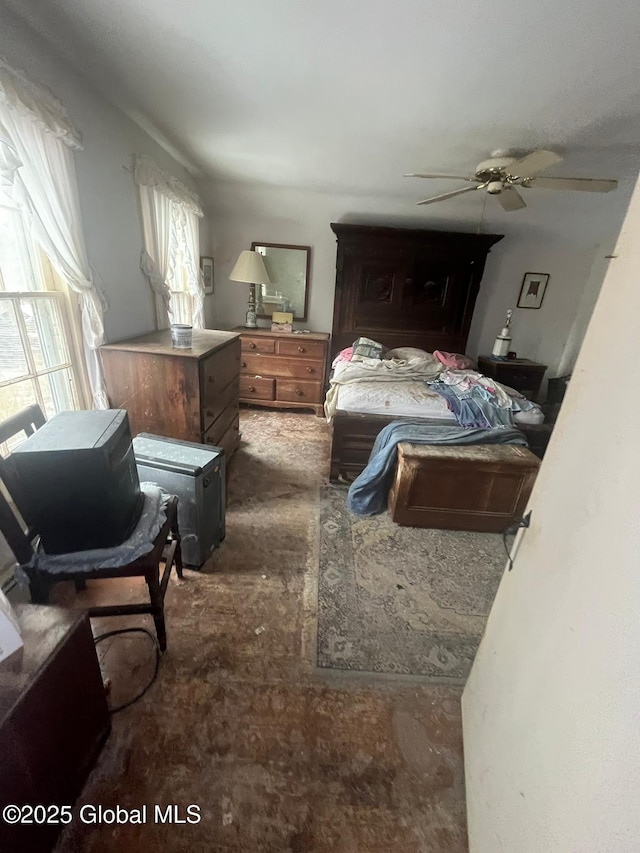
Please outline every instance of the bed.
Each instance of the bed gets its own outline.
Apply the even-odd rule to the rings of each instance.
[[[503,235],[468,233],[333,223],[331,227],[337,238],[336,283],[330,360],[360,337],[369,337],[389,348],[416,347],[431,352],[435,350],[464,353],[474,308],[489,251]],[[416,416],[415,406],[424,415],[428,407],[423,407],[416,387],[401,399],[392,395],[389,389],[367,395],[365,389],[354,389],[341,396],[332,420],[331,479],[352,479],[365,468],[376,436],[385,425],[400,418]],[[453,416],[442,403],[432,402],[427,418],[434,424],[451,425]]]

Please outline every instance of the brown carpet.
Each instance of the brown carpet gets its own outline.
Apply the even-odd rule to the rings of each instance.
[[[468,675],[507,559],[501,536],[494,534],[402,527],[394,523],[387,512],[373,517],[357,517],[346,510],[346,487],[329,485],[321,488],[318,599],[318,665],[327,668],[428,676],[437,680],[451,680],[463,684]]]
[[[425,684],[424,680],[328,672],[316,669],[315,607],[318,557],[318,492],[328,472],[328,427],[314,415],[251,410],[242,415],[243,445],[231,463],[226,539],[201,573],[186,572],[184,581],[171,580],[167,596],[167,647],[156,682],[140,702],[114,717],[113,731],[79,802],[131,808],[156,804],[199,805],[203,819],[196,825],[84,825],[76,818],[58,844],[57,853],[156,853],[390,853],[464,853],[466,845],[459,688]],[[105,674],[112,680],[112,701],[123,701],[143,684],[153,661],[146,641],[114,639],[99,647]],[[142,599],[145,591],[135,582],[95,582],[80,595],[60,584],[56,601],[82,607],[96,600],[125,600]],[[95,621],[99,630],[124,625],[125,619]],[[150,624],[145,617],[137,617],[132,624]]]

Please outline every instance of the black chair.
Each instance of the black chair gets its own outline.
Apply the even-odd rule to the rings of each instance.
[[[113,568],[97,568],[89,566],[80,570],[53,573],[27,566],[34,555],[33,541],[37,536],[28,519],[20,516],[20,501],[18,485],[12,474],[9,454],[0,460],[0,528],[12,552],[28,578],[31,597],[34,603],[47,603],[51,587],[60,581],[73,581],[77,589],[84,589],[87,580],[109,578],[144,577],[148,587],[150,602],[146,603],[107,605],[88,608],[89,617],[97,617],[151,614],[154,620],[159,647],[163,652],[166,648],[166,632],[164,612],[164,600],[173,564],[179,578],[183,578],[183,570],[177,514],[177,497],[171,495],[165,505],[166,517],[150,551],[130,564]],[[0,445],[20,435],[29,436],[46,421],[39,406],[34,405],[0,423]],[[160,562],[164,562],[164,570],[160,576]]]

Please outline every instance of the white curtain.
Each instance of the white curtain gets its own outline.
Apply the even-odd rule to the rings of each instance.
[[[141,267],[155,293],[157,326],[159,330],[169,326],[170,299],[170,289],[168,283],[171,279],[175,263],[176,243],[172,236],[172,222],[173,202],[168,196],[161,193],[153,186],[139,185],[143,230],[144,248],[141,254]]]
[[[199,263],[199,224],[197,215],[190,209],[182,206],[178,220],[178,227],[183,247],[183,254],[187,289],[192,299],[192,318],[191,323],[194,328],[204,328],[204,281]]]
[[[179,181],[166,173],[152,160],[144,155],[136,155],[134,166],[134,179],[139,188],[143,227],[144,248],[141,254],[141,266],[156,296],[157,328],[167,328],[171,314],[171,295],[172,285],[178,276],[184,282],[192,304],[191,317],[185,317],[182,310],[177,319],[181,322],[187,321],[196,328],[203,328],[204,283],[199,266],[199,237],[198,218],[204,216],[197,196]],[[183,269],[176,270],[178,254]]]
[[[11,169],[13,180],[12,195],[21,205],[30,219],[34,236],[41,245],[59,276],[80,297],[83,339],[87,372],[95,408],[109,408],[98,349],[104,340],[104,300],[95,286],[86,253],[80,217],[80,209],[72,149],[80,147],[79,136],[71,124],[63,108],[47,90],[29,81],[0,58],[0,130],[9,143],[13,159],[2,171],[3,181],[8,182]],[[21,164],[16,168],[16,160]]]
[[[0,123],[0,131],[3,135],[0,138],[0,187],[12,187],[15,181],[15,174],[22,164],[18,157],[16,150],[11,144],[5,131],[1,131],[2,126]]]

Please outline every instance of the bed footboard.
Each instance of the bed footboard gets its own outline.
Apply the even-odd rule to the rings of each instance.
[[[331,481],[342,480],[352,481],[364,468],[368,461],[375,439],[384,426],[397,418],[381,415],[368,415],[345,413],[338,412],[333,420],[331,454],[330,477]]]

